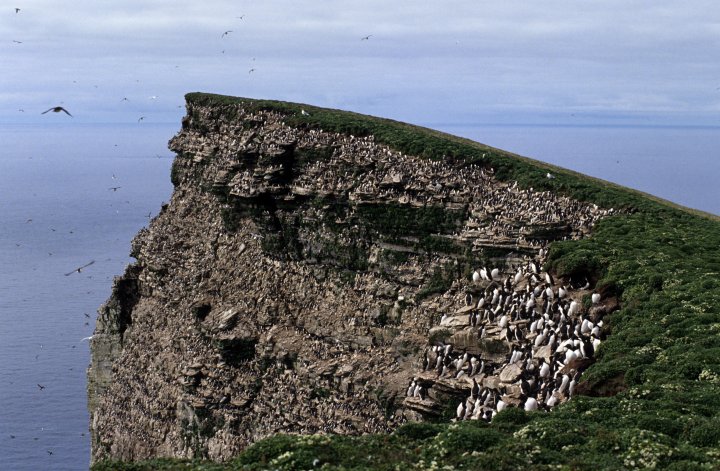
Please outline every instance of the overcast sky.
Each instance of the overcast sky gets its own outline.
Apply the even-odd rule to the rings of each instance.
[[[178,122],[183,113],[183,94],[198,91],[301,102],[367,113],[425,125],[487,123],[720,125],[720,2],[713,0],[660,1],[608,0],[552,0],[390,1],[384,0],[330,1],[266,0],[262,1],[134,0],[100,1],[16,0],[0,10],[0,123],[70,119],[62,114],[39,115],[47,108],[61,104],[73,113],[75,122],[135,122],[143,115],[146,122]]]

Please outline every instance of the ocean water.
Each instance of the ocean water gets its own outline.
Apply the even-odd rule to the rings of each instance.
[[[81,340],[93,333],[96,310],[109,296],[113,277],[122,273],[127,263],[131,239],[170,197],[172,189],[169,179],[171,160],[166,142],[177,132],[180,124],[152,125],[76,125],[71,123],[60,125],[0,125],[0,370],[0,470],[87,470],[90,450],[86,393],[86,369],[89,363],[89,342]],[[655,194],[684,205],[720,214],[720,162],[714,157],[720,147],[719,129],[675,128],[609,128],[490,126],[439,126],[446,131]],[[80,273],[71,271],[91,261],[95,262]]]
[[[169,179],[171,159],[166,143],[179,128],[177,124],[158,126],[108,126],[67,124],[52,126],[0,126],[0,412],[0,470],[79,470],[88,468],[90,447],[86,393],[86,369],[89,363],[89,345],[83,338],[92,335],[97,308],[109,297],[113,276],[121,274],[129,260],[130,242],[135,233],[149,221],[147,216],[156,214],[162,202],[169,199],[172,189]],[[93,264],[79,273],[65,274],[93,260]]]

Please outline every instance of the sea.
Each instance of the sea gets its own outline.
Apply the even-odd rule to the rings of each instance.
[[[85,373],[90,361],[88,336],[92,335],[98,307],[109,297],[113,278],[122,274],[130,260],[130,242],[139,229],[147,225],[171,195],[170,171],[173,155],[167,149],[167,142],[179,129],[179,123],[157,124],[62,124],[44,125],[0,124],[0,470],[83,470],[89,468],[90,450]],[[636,127],[484,125],[430,125],[431,127],[647,192],[689,207],[720,215],[720,158],[720,127]]]

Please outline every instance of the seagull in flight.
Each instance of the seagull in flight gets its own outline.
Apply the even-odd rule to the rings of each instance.
[[[115,192],[119,189],[123,187],[119,186],[116,186],[118,187],[111,187],[107,189],[110,190],[111,190]]]
[[[305,116],[309,116],[310,114],[303,109],[301,109],[301,115]]]
[[[46,386],[42,385],[38,383],[37,385],[40,390],[44,390]]]
[[[140,122],[144,120],[145,118],[145,116],[141,116],[138,120],[138,122]]]
[[[13,40],[13,43],[22,44],[22,41]]]
[[[361,38],[361,42],[363,40],[369,40],[372,35],[373,37],[372,33],[371,35],[368,35]]]
[[[15,13],[17,13],[15,14],[20,13],[18,12],[22,10],[19,8],[15,8]]]
[[[69,276],[74,273],[81,273],[83,269],[90,266],[96,262],[93,260],[88,263],[71,271],[71,272],[66,273],[65,276]]]
[[[255,70],[256,69],[252,68],[248,71],[249,74],[254,72]]]
[[[45,114],[51,111],[55,113],[63,112],[72,117],[72,115],[64,108],[60,106],[55,106],[57,107],[52,107],[45,111],[40,114]]]
[[[233,30],[229,30],[222,33],[221,38],[221,39],[228,35],[228,34],[233,32]]]

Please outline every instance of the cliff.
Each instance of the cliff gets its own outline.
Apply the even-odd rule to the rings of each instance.
[[[501,408],[567,410],[569,404],[643,394],[627,389],[648,379],[633,369],[632,354],[618,346],[627,341],[615,311],[635,298],[628,295],[638,281],[612,265],[629,248],[610,246],[629,222],[681,213],[636,193],[474,143],[390,121],[313,107],[190,93],[181,131],[169,143],[176,155],[171,176],[175,190],[169,205],[133,240],[132,255],[137,259],[114,284],[112,296],[99,311],[88,378],[93,461],[116,459],[134,461],[157,457],[231,459],[252,443],[279,433],[356,435],[390,433],[406,422],[490,421]],[[642,341],[629,339],[630,344],[657,354],[654,335],[646,334]],[[673,283],[661,275],[646,282],[650,295]],[[551,377],[539,376],[544,364],[552,367]],[[607,239],[594,234],[604,228]]]

